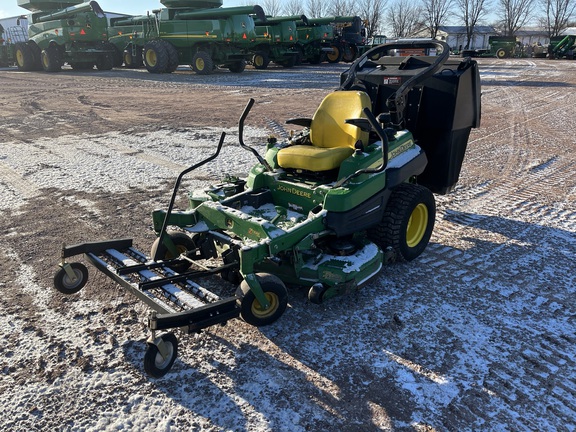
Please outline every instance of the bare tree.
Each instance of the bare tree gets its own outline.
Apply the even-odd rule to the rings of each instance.
[[[305,10],[303,1],[301,0],[289,0],[285,2],[282,12],[285,15],[290,16],[297,15],[301,15],[305,14]]]
[[[328,15],[339,16],[355,16],[357,13],[357,8],[356,1],[352,0],[332,0],[330,4],[327,9]]]
[[[409,36],[419,30],[420,12],[420,8],[411,0],[396,0],[388,9],[386,23],[392,32],[391,37],[401,38]]]
[[[307,0],[306,9],[306,15],[310,18],[315,18],[326,17],[327,13],[328,6],[326,1],[322,0]]]
[[[470,43],[473,37],[475,27],[482,18],[486,16],[490,4],[490,0],[456,0],[456,3],[460,11],[460,17],[466,28],[466,43],[465,48],[470,48]]]
[[[446,23],[453,0],[424,0],[422,9],[423,15],[423,26],[429,30],[431,38],[436,38],[439,28]]]
[[[540,20],[547,32],[549,37],[556,36],[569,26],[569,23],[574,15],[576,4],[573,0],[541,0],[542,6],[545,12],[545,17]]]
[[[517,31],[527,23],[533,11],[534,0],[499,0],[499,4],[501,9],[501,14],[503,18],[501,21],[504,35],[509,36],[514,36]]]
[[[283,6],[281,1],[279,0],[261,0],[260,4],[264,10],[265,14],[269,16],[279,16]]]
[[[371,37],[372,35],[376,34],[383,23],[382,21],[387,0],[359,0],[359,14],[361,18],[367,21],[367,37]]]

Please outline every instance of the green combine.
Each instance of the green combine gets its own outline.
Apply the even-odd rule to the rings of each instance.
[[[268,17],[263,21],[258,19],[255,21],[256,29],[256,41],[251,49],[254,53],[251,63],[257,69],[266,69],[269,63],[272,62],[287,67],[291,67],[295,65],[297,60],[298,54],[296,47],[298,40],[298,34],[296,21],[307,22],[307,18],[304,14],[300,16],[272,17]]]
[[[117,239],[62,247],[60,268],[54,278],[55,288],[68,295],[79,291],[88,281],[88,269],[80,262],[68,262],[66,258],[83,254],[89,262],[150,306],[148,348],[144,357],[144,371],[157,378],[167,373],[176,359],[179,344],[174,334],[163,331],[177,327],[191,333],[238,318],[257,327],[278,321],[288,306],[289,286],[308,287],[308,301],[318,304],[360,289],[381,271],[383,266],[396,260],[412,261],[424,253],[433,230],[436,211],[434,193],[446,194],[456,187],[471,129],[480,125],[480,81],[477,63],[469,58],[462,61],[449,59],[449,46],[439,41],[383,44],[362,54],[341,77],[340,87],[321,101],[313,117],[291,119],[286,122],[301,129],[284,142],[269,137],[264,155],[243,141],[244,124],[255,101],[250,99],[239,120],[238,145],[254,156],[255,163],[244,179],[228,178],[207,190],[190,192],[188,209],[174,209],[183,177],[218,157],[226,137],[223,132],[213,154],[179,174],[167,209],[153,211],[152,220],[157,236],[149,255],[134,248],[132,239]],[[201,282],[216,274],[238,288],[221,296],[202,286]],[[391,55],[398,49],[432,49],[440,55],[431,57],[399,57]],[[377,291],[386,296],[385,285]]]
[[[67,63],[74,69],[92,69],[95,65],[100,70],[112,70],[114,48],[108,41],[106,16],[96,1],[84,2],[80,0],[65,0],[61,1],[39,0],[18,0],[18,5],[32,12],[29,21],[29,41],[25,43],[17,43],[15,47],[16,62],[19,69],[24,71],[39,70],[50,72],[60,71],[63,65]]]
[[[124,63],[131,67],[143,64],[150,73],[171,73],[180,65],[188,64],[197,74],[211,74],[216,67],[228,68],[231,72],[239,73],[244,70],[246,63],[252,56],[251,49],[257,38],[253,16],[265,21],[264,11],[258,6],[222,8],[222,0],[162,0],[161,3],[166,7],[155,11],[150,15],[115,19],[111,20],[110,36],[112,42],[123,55]]]
[[[313,64],[318,64],[328,60],[332,62],[336,62],[337,56],[332,46],[334,38],[334,29],[329,23],[323,22],[319,22],[318,19],[309,19],[305,21],[301,20],[296,22],[297,26],[298,40],[295,50],[297,51],[297,57],[296,64],[300,64],[306,62]]]

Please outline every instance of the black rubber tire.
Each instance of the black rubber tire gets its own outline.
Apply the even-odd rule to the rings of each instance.
[[[123,56],[123,63],[126,68],[139,68],[143,66],[142,47],[137,46],[135,50],[135,55],[133,55],[133,48],[130,44],[124,51]]]
[[[94,64],[93,63],[81,62],[74,62],[69,64],[73,70],[92,70],[94,66]]]
[[[286,287],[282,281],[275,275],[264,273],[258,273],[256,276],[271,306],[268,310],[262,310],[254,294],[244,279],[236,291],[236,294],[241,311],[241,317],[245,322],[258,327],[271,324],[281,317],[287,307],[288,299],[288,295]]]
[[[160,378],[167,374],[173,366],[178,354],[178,341],[174,333],[168,333],[161,336],[164,343],[167,344],[169,351],[170,351],[168,357],[164,358],[161,355],[157,346],[149,342],[144,358],[144,371],[150,376],[154,378]]]
[[[420,185],[403,183],[393,190],[385,210],[382,221],[368,231],[368,237],[384,250],[391,247],[399,258],[406,261],[411,261],[420,255],[425,249],[430,239],[434,226],[436,209],[434,197],[430,190]]]
[[[114,52],[112,52],[113,66],[114,68],[118,68],[122,67],[123,63],[123,54],[117,46],[111,43],[107,43],[106,46]]]
[[[243,73],[246,67],[246,61],[244,60],[239,60],[230,65],[229,65],[228,69],[233,73]]]
[[[88,280],[88,270],[86,266],[80,263],[76,262],[74,263],[70,263],[70,266],[74,272],[77,279],[76,281],[72,281],[63,267],[55,274],[53,282],[56,289],[60,292],[67,295],[79,292],[86,284]]]
[[[342,57],[343,53],[339,45],[332,45],[331,47],[333,51],[331,53],[327,53],[326,56],[328,63],[334,63],[332,64],[339,63],[342,59]]]
[[[180,254],[193,250],[197,248],[195,241],[189,236],[181,232],[168,232],[168,234]],[[176,258],[168,249],[164,244],[160,245],[159,242],[160,238],[158,237],[151,246],[151,257],[156,256],[156,250],[160,247],[159,255],[161,260],[168,260]],[[182,260],[171,265],[170,268],[179,273],[186,271],[192,265],[188,260]],[[198,259],[202,258],[200,255]]]
[[[324,295],[328,289],[329,288],[325,286],[320,283],[316,283],[318,284],[315,284],[309,289],[308,296],[309,301],[315,304],[319,304],[323,303],[324,297]]]
[[[28,46],[32,53],[34,59],[33,68],[32,70],[40,71],[42,70],[41,57],[41,48],[33,41],[29,41],[25,43]]]
[[[35,58],[32,50],[28,44],[19,42],[15,44],[15,52],[16,64],[19,70],[24,71],[30,71],[35,70]]]
[[[255,53],[252,59],[252,63],[255,69],[263,70],[267,68],[270,62],[270,60],[268,54],[263,52],[258,52],[256,53]]]
[[[214,69],[214,63],[208,52],[204,51],[198,51],[193,57],[192,63],[192,67],[195,73],[202,75],[208,75],[212,73]]]
[[[42,68],[46,72],[56,72],[61,71],[62,63],[59,52],[58,47],[54,45],[49,45],[46,49],[42,50],[41,55]]]
[[[164,73],[168,70],[169,58],[168,53],[162,40],[154,40],[149,42],[144,46],[143,57],[145,66],[149,73]]]
[[[113,69],[114,65],[114,61],[113,56],[112,54],[105,53],[99,55],[95,63],[98,70],[103,71],[108,71]]]
[[[344,62],[349,63],[353,62],[358,56],[358,50],[356,46],[350,45],[346,45],[343,50],[342,59]]]
[[[178,52],[175,46],[167,41],[161,40],[164,46],[168,55],[168,66],[166,72],[168,73],[172,73],[178,69],[179,63],[179,59]]]

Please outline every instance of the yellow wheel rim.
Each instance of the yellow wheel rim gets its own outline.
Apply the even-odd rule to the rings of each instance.
[[[261,66],[264,64],[264,60],[262,56],[258,55],[257,55],[255,59],[255,65],[260,67]]]
[[[420,243],[424,236],[428,223],[428,209],[424,203],[419,203],[415,208],[412,213],[408,222],[406,233],[406,242],[409,247],[415,247]]]
[[[146,58],[148,65],[153,67],[156,66],[157,60],[157,56],[155,51],[151,49],[146,52]]]
[[[327,54],[327,58],[331,61],[335,61],[338,58],[339,52],[338,48],[332,46],[333,50],[331,53]]]
[[[21,50],[17,50],[16,52],[16,56],[17,64],[22,67],[24,64],[24,56]]]
[[[42,62],[45,68],[48,68],[49,66],[49,62],[48,55],[45,53],[43,53],[41,57],[42,58]]]
[[[266,292],[265,295],[270,305],[269,309],[264,309],[256,299],[253,301],[251,309],[252,315],[260,319],[269,317],[275,313],[279,306],[279,299],[277,295],[270,292]]]
[[[196,69],[200,71],[204,70],[205,66],[205,63],[203,59],[201,58],[197,58],[195,63],[196,67]]]

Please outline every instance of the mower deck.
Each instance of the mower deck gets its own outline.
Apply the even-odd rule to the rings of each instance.
[[[87,243],[63,248],[62,259],[82,253],[96,268],[127,289],[148,305],[154,311],[149,322],[149,330],[159,330],[183,327],[190,333],[199,331],[210,326],[228,321],[239,316],[240,312],[235,295],[224,299],[197,284],[194,279],[221,272],[226,266],[196,271],[189,271],[181,275],[169,268],[171,261],[155,262],[132,246],[132,239],[120,239],[100,242]]]

